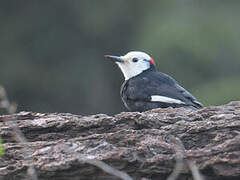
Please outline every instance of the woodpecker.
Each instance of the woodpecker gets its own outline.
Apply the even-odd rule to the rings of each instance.
[[[171,77],[166,74],[159,72],[156,68],[154,60],[147,54],[143,52],[136,51],[132,51],[123,56],[119,56],[105,55],[105,58],[112,60],[118,65],[122,72],[124,76],[125,80],[121,87],[120,95],[123,102],[126,108],[130,111],[136,111],[141,112],[156,108],[164,108],[171,107],[176,108],[181,107],[195,109],[193,110],[203,107],[203,106],[197,99],[181,86]]]

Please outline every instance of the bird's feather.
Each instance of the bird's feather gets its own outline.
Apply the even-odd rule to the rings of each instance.
[[[151,98],[151,102],[162,102],[169,103],[182,104],[186,104],[180,100],[171,98],[169,97],[157,95],[152,95]]]
[[[165,98],[157,98],[163,101],[159,101],[159,107],[166,107],[170,106],[175,107],[179,107],[180,103],[183,106],[190,106],[196,108],[202,107],[202,104],[193,96],[186,90],[182,87],[171,77],[163,73],[159,72],[154,68],[151,68],[142,73],[141,74],[130,79],[123,84],[121,91],[121,95],[124,102],[128,109],[134,109],[133,105],[136,105],[136,102],[143,102],[148,103],[147,105],[151,106],[150,108],[157,106],[156,96]],[[152,98],[153,95],[155,98]],[[153,99],[156,101],[151,100]],[[130,102],[135,102],[135,103]]]

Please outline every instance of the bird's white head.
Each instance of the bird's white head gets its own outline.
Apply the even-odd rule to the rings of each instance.
[[[117,63],[121,70],[125,78],[125,80],[127,80],[131,78],[136,76],[136,75],[140,74],[144,71],[155,65],[155,63],[153,59],[147,54],[143,52],[135,51],[130,51],[132,52],[128,52],[126,55],[122,56],[117,56],[105,55],[105,57],[112,60]]]

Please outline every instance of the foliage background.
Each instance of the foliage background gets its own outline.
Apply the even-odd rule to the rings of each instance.
[[[147,52],[155,59],[158,69],[174,77],[182,85],[191,92],[205,105],[216,105],[226,103],[232,100],[239,100],[240,83],[239,79],[240,73],[240,1],[228,0],[161,0],[157,1],[131,0],[114,1],[106,0],[97,1],[79,0],[22,1],[12,0],[1,0],[0,5],[0,84],[4,85],[11,99],[19,104],[18,110],[45,112],[70,112],[78,114],[86,114],[105,113],[112,114],[125,110],[119,96],[120,87],[123,81],[122,75],[116,65],[103,58],[103,54],[121,55],[133,50],[139,50]]]
[[[4,149],[2,143],[3,143],[1,137],[0,139],[0,157],[3,155],[4,151]]]

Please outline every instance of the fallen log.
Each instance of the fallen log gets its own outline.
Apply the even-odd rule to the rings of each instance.
[[[39,179],[43,180],[47,179],[52,180],[73,180],[77,179],[88,180],[94,179],[105,180],[114,180],[120,178],[97,167],[94,162],[103,162],[116,169],[126,173],[134,180],[147,179],[167,179],[174,169],[177,161],[182,162],[182,166],[178,172],[177,179],[182,180],[189,179],[193,179],[193,173],[192,166],[198,169],[205,179],[216,180],[236,180],[240,179],[240,102],[232,102],[226,105],[206,107],[196,111],[181,108],[175,109],[171,108],[161,109],[156,109],[141,113],[135,112],[125,112],[112,116],[101,114],[87,116],[75,115],[67,113],[46,113],[46,114],[27,112],[21,112],[17,114],[0,116],[0,135],[4,143],[5,153],[0,159],[0,178],[4,180],[17,180],[27,178],[27,171],[28,167],[33,166],[36,170]],[[21,130],[28,142],[24,143],[20,143],[16,140],[13,130],[6,121],[13,121]]]

